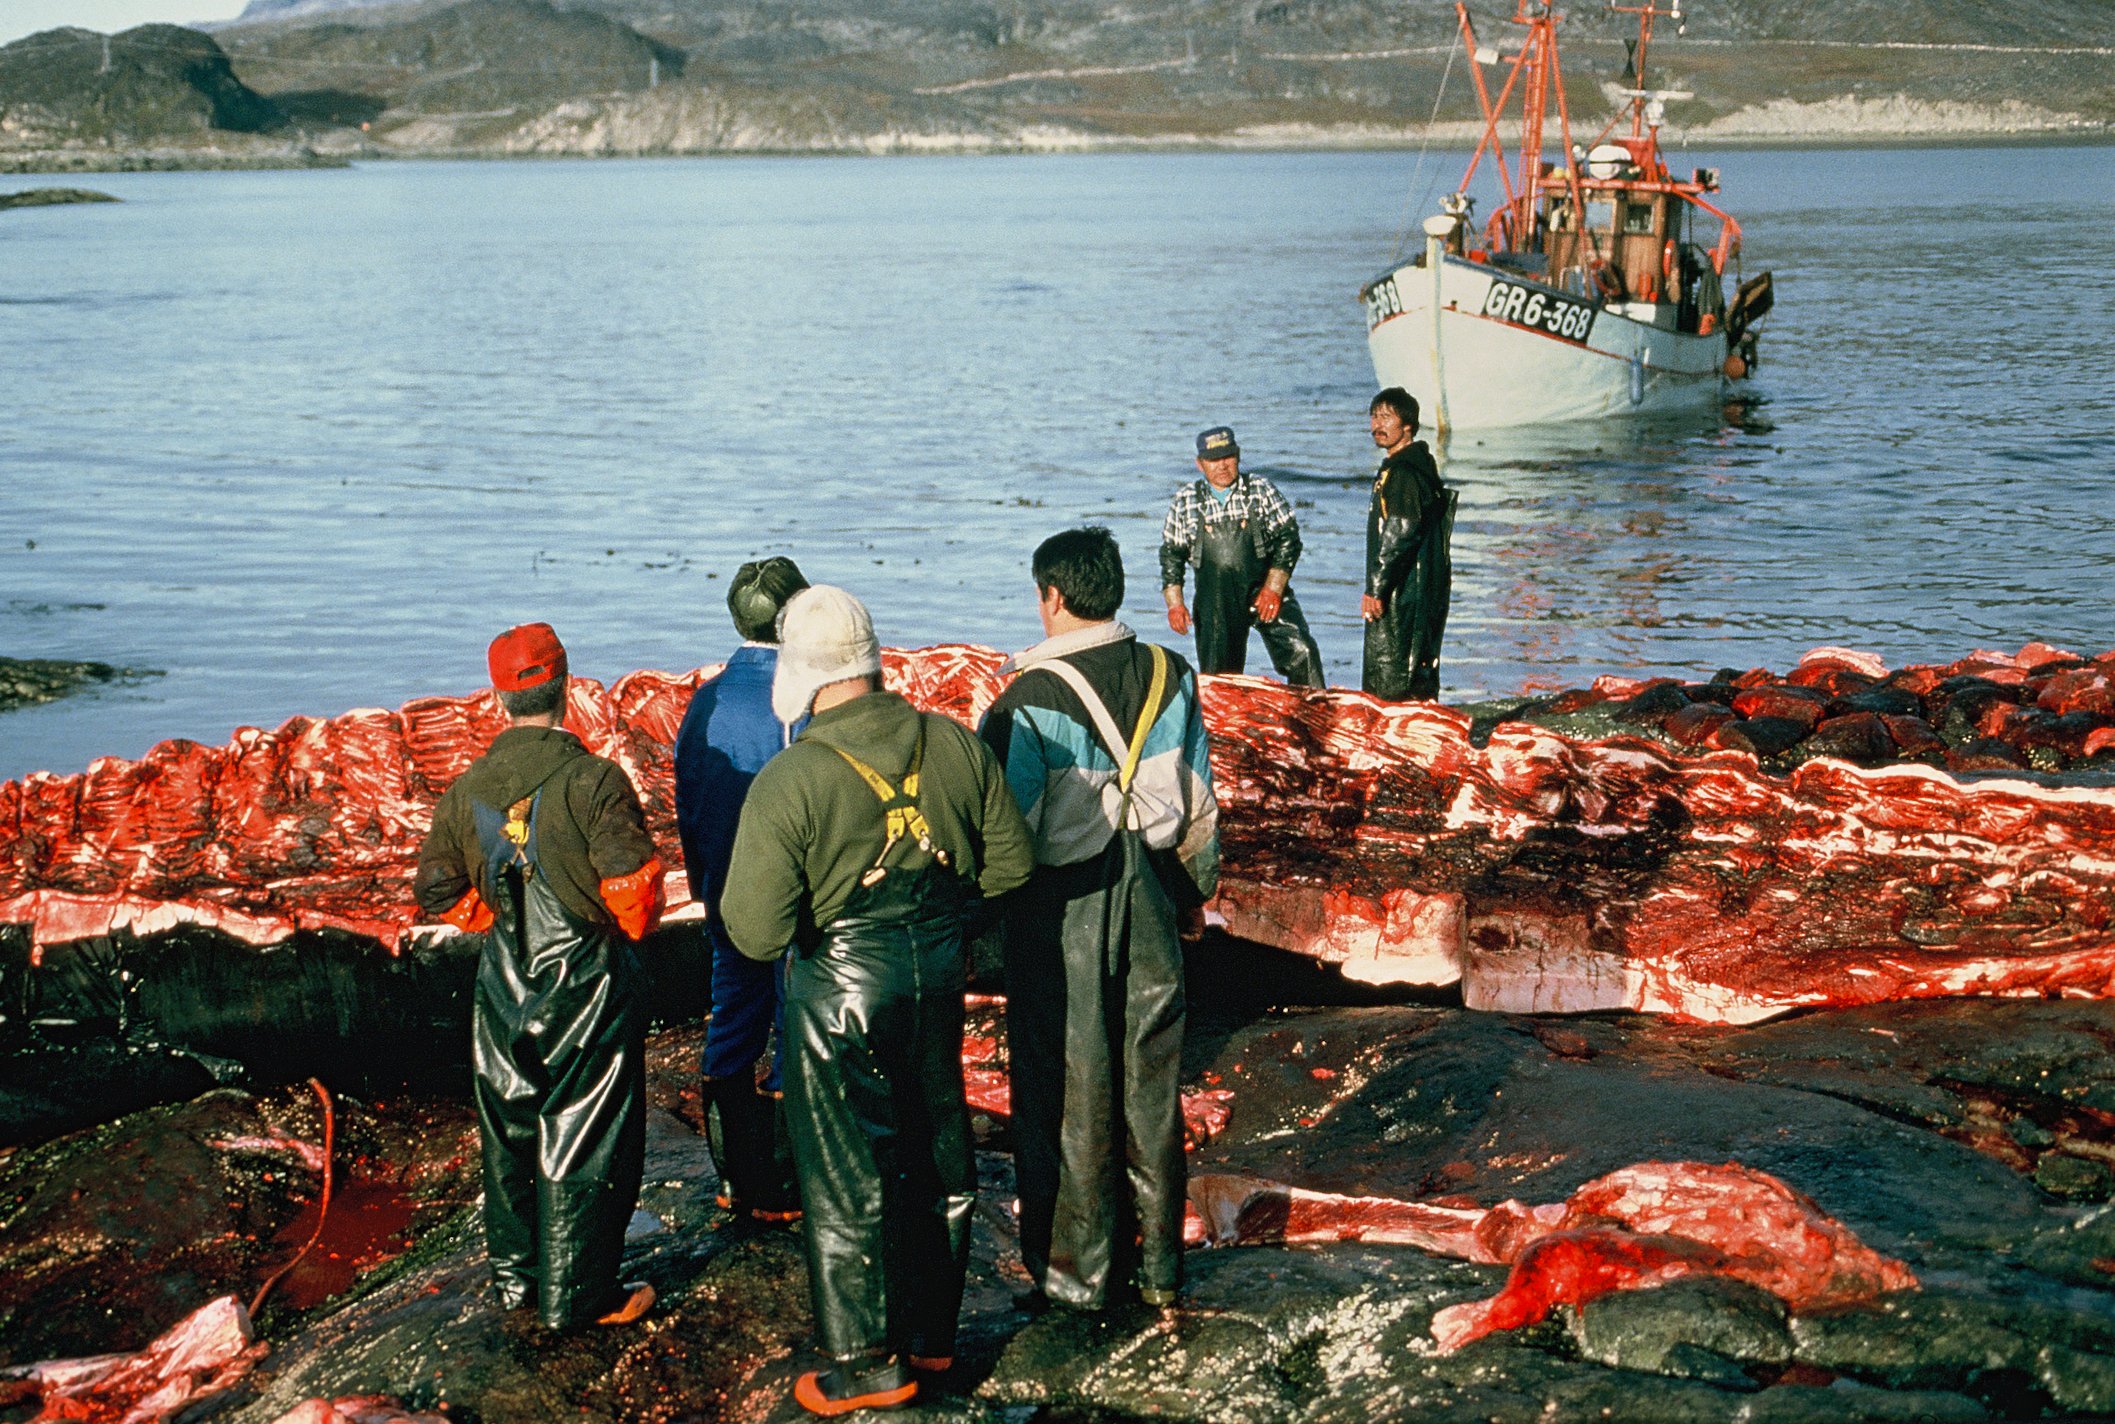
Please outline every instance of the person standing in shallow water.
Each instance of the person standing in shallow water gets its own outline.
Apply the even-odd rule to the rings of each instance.
[[[487,669],[511,724],[441,797],[419,855],[413,890],[421,908],[465,930],[484,932],[473,998],[474,1098],[482,1142],[485,1234],[498,1297],[506,1309],[534,1307],[549,1328],[629,1323],[652,1307],[655,1291],[646,1283],[618,1284],[623,1244],[643,1174],[645,1114],[643,970],[631,944],[652,930],[661,915],[663,871],[633,786],[617,764],[592,754],[563,726],[568,677],[566,652],[549,624],[511,628],[490,644]]]
[[[997,754],[1034,837],[1036,874],[1003,904],[1007,1014],[1022,1256],[1037,1290],[1026,1302],[1096,1309],[1130,1300],[1171,1306],[1181,1283],[1186,1172],[1179,1081],[1186,1003],[1179,925],[1214,891],[1218,873],[1217,811],[1195,676],[1178,655],[1140,642],[1116,617],[1125,590],[1120,552],[1106,528],[1058,533],[1035,550],[1032,567],[1046,639],[1010,661],[1017,675],[988,712],[980,733]]]
[[[1419,404],[1400,387],[1382,389],[1369,404],[1370,432],[1383,457],[1374,475],[1366,534],[1366,576],[1361,608],[1365,631],[1362,689],[1390,700],[1437,698],[1439,690],[1438,663],[1451,594],[1451,535],[1457,496],[1441,482],[1428,446],[1417,438]]]
[[[976,1180],[962,1070],[966,933],[976,900],[1021,885],[1033,866],[1027,830],[992,753],[965,728],[881,688],[879,649],[867,609],[843,589],[816,585],[786,602],[771,700],[781,722],[812,715],[801,735],[757,775],[742,808],[722,903],[726,928],[743,954],[770,960],[793,948],[787,1003],[786,1115],[798,1170],[811,1301],[829,1368],[801,1375],[793,1393],[804,1410],[823,1415],[909,1404],[922,1383],[952,1368]]]
[[[776,623],[782,604],[809,584],[791,559],[776,557],[742,565],[728,587],[727,606],[743,642],[719,674],[694,693],[675,741],[674,764],[677,821],[691,896],[707,908],[707,933],[712,952],[709,1014],[700,1062],[709,1145],[721,1179],[720,1206],[770,1223],[798,1216],[798,1196],[781,1108],[783,961],[763,963],[738,952],[723,923],[721,905],[741,805],[756,774],[796,736],[805,722],[781,723],[771,707],[771,688],[778,657]],[[775,1036],[780,1040],[760,1087],[756,1069]]]
[[[1240,469],[1240,449],[1230,428],[1219,425],[1196,437],[1198,479],[1178,490],[1165,517],[1159,561],[1169,624],[1176,634],[1189,633],[1194,623],[1199,672],[1216,674],[1244,672],[1250,626],[1260,631],[1275,668],[1293,686],[1323,686],[1320,654],[1289,581],[1302,548],[1298,524],[1289,504],[1271,481]],[[1185,567],[1196,566],[1195,616],[1184,604]]]

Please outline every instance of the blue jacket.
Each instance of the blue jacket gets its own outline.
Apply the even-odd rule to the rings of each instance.
[[[678,733],[674,751],[677,822],[692,897],[706,905],[717,928],[721,898],[743,801],[755,774],[798,734],[806,719],[789,728],[777,719],[771,708],[771,689],[778,654],[776,647],[746,642],[729,660],[719,675],[701,686],[693,696]]]

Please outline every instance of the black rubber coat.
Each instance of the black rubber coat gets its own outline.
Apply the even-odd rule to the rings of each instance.
[[[813,1309],[824,1350],[840,1362],[885,1354],[952,1355],[967,1262],[975,1173],[962,1071],[964,941],[968,906],[957,874],[930,860],[921,866],[888,865],[874,884],[862,885],[812,949],[796,949],[785,1013],[789,1049],[784,1108],[798,1170]]]
[[[491,1267],[503,1304],[535,1306],[545,1324],[557,1330],[585,1324],[609,1310],[618,1294],[623,1243],[640,1187],[644,1152],[644,1011],[639,960],[622,934],[585,924],[569,912],[536,869],[533,826],[543,798],[538,792],[527,816],[531,830],[521,851],[504,832],[501,812],[476,805],[479,842],[499,900],[481,957],[474,992],[473,1037],[475,1100],[483,1144],[484,1220]]]
[[[1171,1292],[1180,1286],[1186,1173],[1179,1081],[1186,1003],[1177,911],[1139,835],[1124,831],[1099,856],[1073,865],[1044,868],[1006,900],[1008,1024],[1022,1254],[1030,1274],[1049,1300],[1090,1309],[1134,1298],[1136,1287]]]
[[[1196,589],[1192,616],[1200,672],[1241,674],[1245,668],[1250,629],[1259,629],[1276,670],[1292,685],[1321,687],[1323,683],[1320,654],[1293,591],[1286,589],[1278,618],[1268,623],[1257,621],[1252,605],[1269,572],[1268,560],[1245,522],[1203,523],[1197,535]]]
[[[1439,661],[1451,594],[1451,538],[1457,494],[1442,485],[1430,455],[1421,441],[1389,457],[1377,474],[1367,527],[1367,574],[1365,592],[1382,603],[1380,615],[1366,622],[1362,690],[1385,699],[1432,699],[1439,694]]]

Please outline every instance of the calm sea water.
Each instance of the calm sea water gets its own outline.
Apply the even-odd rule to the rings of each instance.
[[[345,172],[114,175],[93,180],[124,204],[0,213],[0,654],[100,660],[164,674],[0,718],[0,777],[141,752],[168,735],[220,741],[235,727],[478,688],[489,635],[518,620],[554,621],[587,676],[716,662],[731,646],[724,579],[742,560],[777,551],[868,599],[886,642],[1025,645],[1038,636],[1026,558],[1044,534],[1089,519],[1117,530],[1133,577],[1127,617],[1162,632],[1154,562],[1159,520],[1201,426],[1225,421],[1300,507],[1308,549],[1295,581],[1336,681],[1356,683],[1370,373],[1355,294],[1415,216],[1412,154],[1363,153],[371,165]],[[1721,167],[1753,270],[1774,268],[1780,296],[1748,398],[1680,421],[1456,442],[1442,460],[1462,496],[1444,695],[1456,701],[1625,673],[1785,665],[1811,645],[1855,644],[1901,664],[2042,638],[2094,653],[2115,645],[2115,391],[2104,335],[2115,284],[2115,165],[2107,148],[1683,153]],[[1450,184],[1459,156],[1429,157],[1420,176]]]

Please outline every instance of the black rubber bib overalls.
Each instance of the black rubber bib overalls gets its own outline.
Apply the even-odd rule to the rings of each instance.
[[[975,1179],[961,1064],[967,895],[957,874],[931,845],[917,802],[918,770],[924,747],[924,729],[901,790],[842,749],[838,750],[880,798],[888,828],[883,848],[846,905],[812,947],[797,947],[786,1007],[787,1063],[785,1107],[800,1183],[813,1308],[824,1349],[840,1362],[887,1354],[952,1355],[967,1258]]]
[[[1320,687],[1323,683],[1319,652],[1296,598],[1288,588],[1278,618],[1268,623],[1257,622],[1252,605],[1269,572],[1269,563],[1249,520],[1201,520],[1196,540],[1196,588],[1193,613],[1199,670],[1208,673],[1239,673],[1244,672],[1250,629],[1259,629],[1275,669],[1293,685]],[[1208,502],[1214,497],[1207,488],[1203,498]]]
[[[476,1109],[483,1132],[484,1218],[489,1257],[501,1299],[509,1307],[534,1304],[545,1324],[557,1330],[590,1322],[614,1304],[624,1238],[639,1191],[643,1161],[645,1096],[640,962],[616,930],[583,923],[564,907],[538,870],[536,826],[542,790],[502,811],[479,803],[474,807],[480,848],[498,901],[475,985],[473,1040]]]
[[[1367,531],[1368,594],[1382,601],[1382,613],[1366,622],[1362,690],[1385,699],[1436,699],[1439,693],[1439,662],[1451,595],[1451,540],[1457,493],[1442,486],[1428,458],[1413,467],[1415,501],[1409,510],[1391,507],[1385,491],[1391,465],[1385,461],[1376,475]]]

